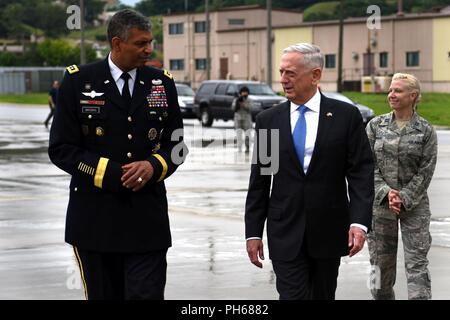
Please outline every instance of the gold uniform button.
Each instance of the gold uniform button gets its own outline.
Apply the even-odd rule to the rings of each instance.
[[[92,115],[88,115],[88,119],[92,119]]]
[[[132,140],[132,134],[128,134],[128,139],[131,140]]]
[[[131,158],[132,157],[132,153],[130,152],[128,152],[127,155],[128,158]]]
[[[130,115],[128,118],[128,122],[132,122],[132,117]]]
[[[104,129],[101,127],[96,127],[96,135],[99,136],[103,136],[104,134]]]
[[[76,187],[75,186],[74,191],[77,192],[78,188]]]

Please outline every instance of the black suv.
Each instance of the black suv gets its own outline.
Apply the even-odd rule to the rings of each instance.
[[[203,82],[195,94],[193,111],[201,122],[203,126],[210,127],[215,119],[232,120],[234,116],[231,106],[233,99],[238,96],[239,89],[244,86],[248,87],[250,93],[249,97],[252,101],[252,114],[253,120],[260,111],[261,111],[285,101],[285,98],[277,95],[270,87],[265,84],[260,82],[239,80],[209,80]]]

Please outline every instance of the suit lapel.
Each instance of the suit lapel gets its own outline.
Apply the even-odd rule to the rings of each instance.
[[[318,130],[312,156],[308,169],[307,174],[311,173],[320,157],[320,153],[322,148],[326,148],[327,144],[327,137],[329,130],[334,123],[333,118],[333,104],[332,106],[331,101],[322,94],[321,93],[321,101],[320,106],[319,119]]]
[[[150,77],[145,77],[143,68],[138,68],[137,70],[135,83],[134,84],[131,106],[130,110],[130,114],[133,114],[139,106],[142,106],[144,100],[151,90],[152,82],[151,84]]]
[[[292,161],[295,165],[298,171],[304,175],[304,172],[300,165],[300,162],[296,153],[292,135],[291,123],[290,118],[291,117],[290,110],[290,101],[286,101],[282,107],[280,113],[280,121],[279,125],[280,131],[280,142],[282,141],[286,143],[287,145],[288,152]]]

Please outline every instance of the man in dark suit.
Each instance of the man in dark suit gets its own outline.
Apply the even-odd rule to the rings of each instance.
[[[166,253],[171,244],[166,193],[164,182],[183,161],[187,153],[182,134],[183,125],[174,82],[169,72],[144,66],[151,52],[152,35],[150,21],[133,10],[121,10],[112,17],[108,26],[108,36],[112,51],[105,60],[79,67],[75,65],[68,67],[59,91],[57,108],[50,135],[49,155],[52,162],[72,176],[66,222],[66,242],[73,245],[83,282],[87,299],[163,299],[166,279]]]
[[[259,114],[256,119],[256,147],[254,151],[245,215],[247,250],[250,261],[258,267],[263,267],[260,259],[264,259],[262,236],[266,219],[269,253],[277,279],[276,286],[281,299],[293,300],[300,299],[334,299],[341,256],[357,254],[363,247],[366,233],[371,224],[371,213],[374,194],[373,163],[372,155],[360,113],[356,107],[323,96],[318,88],[323,66],[323,56],[318,47],[310,44],[302,43],[287,47],[283,52],[280,68],[281,82],[288,101]],[[270,159],[278,159],[279,165],[273,166],[262,158],[266,156],[265,150],[271,150]],[[279,139],[271,139],[274,132],[279,132]]]

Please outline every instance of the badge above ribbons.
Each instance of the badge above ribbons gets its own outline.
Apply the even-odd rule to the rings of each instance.
[[[152,108],[167,108],[168,106],[167,98],[165,90],[164,85],[162,85],[162,81],[160,79],[151,80],[153,85],[151,89],[151,93],[147,96],[148,106]]]

